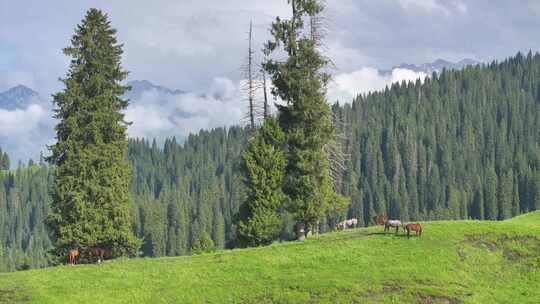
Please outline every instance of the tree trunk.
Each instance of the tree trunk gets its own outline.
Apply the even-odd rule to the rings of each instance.
[[[306,227],[305,223],[302,222],[298,222],[296,226],[296,237],[298,241],[304,241],[306,237]]]

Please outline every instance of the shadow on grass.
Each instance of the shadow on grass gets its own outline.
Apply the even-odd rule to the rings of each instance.
[[[310,238],[310,240],[320,241],[328,243],[329,242],[344,241],[348,240],[359,239],[367,237],[390,237],[403,238],[407,239],[407,234],[399,232],[397,235],[393,232],[389,232],[380,231],[376,232],[365,232],[346,234],[342,236],[337,236],[330,239],[326,239]],[[415,234],[410,234],[410,239],[418,238]]]
[[[407,238],[407,234],[402,233],[394,234],[396,233],[384,232],[370,232],[372,233],[367,233],[362,235],[369,236],[377,235],[386,236],[391,236],[403,238]],[[413,238],[417,238],[417,236],[413,234],[410,235],[411,240]]]
[[[26,295],[23,294],[23,290],[19,288],[11,289],[4,289],[0,287],[0,304],[9,303],[30,303],[30,297]]]

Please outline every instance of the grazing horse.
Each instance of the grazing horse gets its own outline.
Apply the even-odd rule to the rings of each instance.
[[[86,249],[86,253],[89,257],[93,257],[97,259],[97,263],[101,263],[101,261],[103,261],[106,254],[106,253],[105,249],[98,247],[90,247]]]
[[[356,227],[358,224],[358,219],[354,218],[351,219],[342,221],[337,224],[336,227],[338,230],[342,230]]]
[[[381,214],[376,216],[375,216],[372,218],[373,222],[377,225],[384,225],[389,219],[387,215],[385,214]]]
[[[386,233],[390,228],[391,227],[395,228],[395,233],[397,236],[399,228],[403,225],[402,224],[401,221],[397,220],[390,220],[386,221],[384,225],[385,225],[384,232]]]
[[[347,229],[346,228],[346,221],[343,221],[336,224],[336,229],[341,230]]]
[[[407,232],[407,236],[408,238],[410,237],[410,233],[411,231],[415,231],[416,235],[419,237],[421,236],[422,232],[422,226],[418,223],[410,223],[406,225],[404,227]]]
[[[354,218],[350,219],[346,221],[347,225],[347,228],[353,228],[357,226],[358,224],[358,219]]]
[[[67,254],[67,258],[68,264],[75,265],[76,259],[79,255],[79,250],[76,248],[72,249],[70,249]]]

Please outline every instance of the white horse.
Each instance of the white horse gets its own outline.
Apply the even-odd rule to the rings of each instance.
[[[353,228],[357,226],[358,224],[358,219],[354,218],[350,219],[346,221],[348,229],[349,228]]]
[[[389,232],[390,227],[397,229],[395,233],[397,236],[399,228],[402,226],[402,222],[399,220],[390,220],[386,221],[384,230],[385,234],[388,230]]]
[[[354,218],[346,220],[339,222],[336,226],[337,229],[342,230],[356,227],[358,224],[358,219]]]

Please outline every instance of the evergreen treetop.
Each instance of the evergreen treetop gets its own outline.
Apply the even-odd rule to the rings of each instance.
[[[347,202],[334,192],[329,174],[329,167],[324,148],[333,137],[335,132],[332,122],[332,112],[326,100],[326,86],[331,76],[324,71],[328,61],[317,49],[318,42],[315,38],[317,29],[313,27],[313,22],[310,22],[310,35],[302,35],[306,20],[317,19],[325,8],[320,0],[290,0],[293,15],[290,20],[283,20],[278,17],[272,25],[273,40],[267,43],[265,51],[269,55],[281,46],[288,56],[286,61],[269,60],[265,65],[266,71],[271,75],[273,84],[272,92],[287,104],[278,106],[280,125],[287,136],[287,151],[288,159],[284,190],[290,200],[286,207],[293,215],[298,224],[298,238],[303,238],[303,229],[315,229],[316,223],[338,205],[343,205]]]
[[[127,88],[119,83],[128,76],[121,66],[122,46],[118,44],[115,36],[116,32],[111,26],[106,14],[96,9],[90,9],[81,24],[77,26],[69,48],[64,49],[64,53],[72,59],[67,76],[63,81],[65,89],[53,96],[56,105],[55,118],[60,121],[55,128],[57,141],[51,148],[52,155],[48,160],[57,166],[52,194],[53,201],[49,218],[49,224],[54,237],[56,255],[62,255],[72,247],[97,246],[106,247],[115,256],[135,253],[138,243],[130,229],[129,187],[130,171],[127,161],[127,128],[122,111],[127,107],[128,102],[120,97]]]

